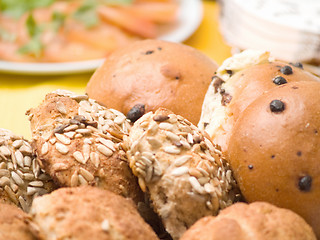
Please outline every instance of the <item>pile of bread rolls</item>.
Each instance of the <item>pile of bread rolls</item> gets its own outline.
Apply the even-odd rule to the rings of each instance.
[[[317,217],[320,212],[319,168],[317,162],[319,149],[320,113],[317,103],[320,84],[317,77],[303,70],[301,65],[279,62],[272,59],[268,52],[247,50],[226,60],[219,68],[216,63],[198,51],[185,45],[155,40],[143,40],[113,53],[94,74],[87,85],[86,94],[79,95],[66,90],[58,90],[47,94],[43,102],[27,111],[31,125],[32,137],[29,141],[6,130],[0,130],[0,198],[3,203],[0,207],[0,239],[104,239],[108,240],[151,239],[195,240],[218,239],[289,239],[299,239],[314,240],[320,237],[320,222]]]

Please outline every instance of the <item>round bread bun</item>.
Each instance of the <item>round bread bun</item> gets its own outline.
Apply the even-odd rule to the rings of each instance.
[[[0,202],[4,203],[13,204],[18,206],[27,212],[31,206],[34,197],[48,193],[55,189],[56,187],[49,175],[46,174],[40,167],[33,153],[33,149],[28,141],[21,136],[19,136],[8,130],[0,128]]]
[[[184,232],[196,221],[202,217],[208,215],[217,215],[219,210],[224,208],[230,205],[236,201],[237,187],[228,165],[222,156],[220,151],[209,139],[206,133],[201,131],[187,120],[179,115],[177,115],[166,109],[161,108],[154,112],[149,112],[136,121],[130,131],[128,139],[124,141],[124,145],[128,146],[127,156],[130,162],[130,166],[133,172],[139,179],[140,187],[150,195],[151,204],[155,211],[160,217],[167,231],[171,236],[175,240],[179,239]]]
[[[35,235],[33,233],[28,223],[30,220],[30,216],[27,215],[27,214],[17,207],[12,205],[0,203],[0,239],[7,240],[35,240],[37,239]]]
[[[225,151],[227,147],[229,137],[235,122],[243,110],[258,97],[265,92],[285,83],[303,81],[320,81],[319,78],[302,69],[302,65],[298,64],[292,64],[276,61],[270,58],[269,54],[258,52],[254,54],[261,54],[261,59],[257,62],[238,70],[233,70],[233,66],[226,66],[227,70],[219,70],[209,87],[204,100],[201,118],[198,125],[200,129],[206,130],[212,138],[213,142],[221,146],[222,150]],[[246,52],[242,52],[243,58],[247,57]],[[228,76],[225,75],[225,71],[228,71]]]
[[[233,129],[230,139],[228,150],[228,159],[245,200],[249,202],[258,201],[267,201],[277,206],[290,209],[302,216],[313,228],[318,238],[320,238],[320,166],[319,162],[320,156],[320,82],[295,82],[282,85],[262,95],[249,105],[240,115]]]
[[[100,189],[95,187],[83,186],[84,187],[65,188],[61,188],[51,193],[35,199],[30,212],[34,222],[39,226],[40,239],[47,240],[55,239],[100,240],[142,240],[144,239],[157,240],[158,238],[151,228],[141,217],[131,199],[126,199],[109,191]]]
[[[85,95],[78,95],[68,91],[62,90],[58,90],[53,93],[47,94],[44,101],[37,107],[29,110],[28,113],[31,124],[34,148],[38,158],[40,165],[52,178],[60,187],[73,187],[83,185],[91,185],[106,189],[123,196],[132,198],[137,203],[143,200],[143,194],[138,185],[137,179],[132,173],[127,161],[125,153],[121,147],[122,137],[128,133],[130,125],[126,118],[121,112],[101,106],[94,101],[90,99]]]
[[[255,202],[250,204],[242,203],[237,203],[221,211],[217,217],[211,216],[205,217],[199,220],[189,229],[185,233],[180,240],[263,240],[273,240],[277,239],[286,240],[316,240],[316,237],[311,227],[297,214],[287,209],[277,207],[271,204],[264,202]]]
[[[140,104],[144,105],[145,111],[154,111],[160,107],[164,107],[186,118],[194,124],[197,124],[200,118],[202,104],[208,87],[217,68],[217,64],[198,50],[182,44],[157,40],[143,40],[134,43],[116,51],[107,58],[102,66],[96,70],[88,83],[86,90],[90,98],[97,100],[102,105],[119,110],[126,115],[136,104]],[[128,117],[132,119],[131,114],[134,109],[130,112]]]

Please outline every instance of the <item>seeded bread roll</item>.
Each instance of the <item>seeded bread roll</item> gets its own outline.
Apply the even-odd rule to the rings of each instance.
[[[116,51],[109,56],[101,67],[96,70],[88,83],[86,90],[89,96],[105,106],[119,110],[129,117],[133,121],[141,116],[141,109],[147,111],[154,111],[160,107],[164,107],[186,118],[194,124],[197,124],[200,118],[201,108],[206,91],[217,68],[217,64],[198,50],[182,44],[157,40],[144,40],[136,42]]]
[[[16,135],[11,131],[4,129],[0,129],[0,202],[14,204],[20,207],[27,212],[29,209],[35,196],[42,195],[52,191],[55,187],[51,179],[39,166],[33,153],[33,150],[29,142],[22,137]]]
[[[318,238],[320,238],[320,166],[319,162],[320,156],[320,93],[320,82],[297,82],[282,85],[266,93],[258,98],[247,107],[238,118],[231,135],[228,151],[228,160],[233,170],[243,196],[248,202],[259,201],[267,201],[281,207],[290,209],[302,216],[313,228]]]
[[[56,239],[63,240],[89,240],[141,240],[145,239],[152,240],[157,240],[158,238],[149,225],[144,222],[137,211],[134,204],[130,199],[126,199],[109,191],[89,186],[83,186],[72,188],[61,188],[47,195],[35,199],[30,212],[34,222],[39,226],[40,234],[39,238],[43,240],[52,240]]]
[[[141,200],[143,195],[138,185],[136,177],[132,173],[129,167],[125,153],[121,148],[122,137],[127,134],[130,126],[123,114],[113,109],[106,109],[84,95],[76,95],[70,92],[58,90],[54,93],[48,94],[43,102],[38,107],[27,111],[30,118],[35,150],[40,164],[60,187],[73,187],[81,185],[91,185],[100,187],[133,199],[137,202]]]
[[[311,227],[298,215],[288,209],[280,208],[265,202],[255,202],[250,204],[242,203],[237,203],[221,211],[217,217],[212,216],[204,217],[198,221],[189,229],[185,233],[180,240],[264,240],[316,240],[316,237]]]
[[[150,197],[153,208],[162,220],[166,229],[171,235],[173,239],[178,239],[184,232],[189,227],[200,218],[207,215],[216,215],[218,211],[230,205],[235,201],[236,189],[235,182],[227,164],[221,156],[219,149],[214,145],[210,141],[205,133],[200,131],[192,124],[187,120],[180,116],[174,114],[168,110],[161,108],[154,113],[149,112],[136,121],[130,132],[128,139],[124,141],[124,145],[128,148],[127,155],[134,174],[138,177],[140,186],[142,190],[147,192]]]
[[[7,240],[35,240],[37,239],[35,235],[33,233],[28,223],[30,220],[30,216],[27,215],[27,214],[17,207],[12,205],[0,203],[0,239]]]
[[[263,93],[288,82],[309,81],[320,81],[320,79],[308,72],[303,70],[302,64],[290,64],[282,62],[274,61],[267,52],[247,50],[226,60],[218,70],[206,94],[202,109],[202,113],[200,121],[198,125],[201,130],[206,130],[211,137],[213,142],[221,146],[223,151],[227,149],[228,142],[233,126],[241,112],[253,101]]]

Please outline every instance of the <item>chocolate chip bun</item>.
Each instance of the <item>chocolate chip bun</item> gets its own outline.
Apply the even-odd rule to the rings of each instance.
[[[295,82],[282,85],[262,95],[249,105],[240,115],[231,135],[228,150],[228,160],[233,170],[243,196],[248,202],[259,201],[267,201],[281,207],[290,209],[302,216],[313,228],[318,238],[320,238],[320,166],[319,162],[320,156],[320,83],[312,81],[308,82]]]
[[[55,187],[51,179],[40,167],[33,153],[33,149],[28,141],[22,137],[17,135],[10,131],[5,129],[0,129],[0,202],[17,205],[27,212],[29,209],[35,196],[42,195],[52,191]]]
[[[102,107],[93,100],[84,95],[79,95],[66,91],[59,90],[55,92],[47,95],[44,101],[36,108],[32,109],[27,112],[30,118],[33,137],[33,144],[40,164],[60,187],[73,187],[81,185],[88,185],[97,186],[111,191],[126,197],[130,197],[138,203],[143,197],[136,178],[132,173],[127,162],[126,156],[121,147],[122,137],[128,133],[130,125],[123,114],[115,110]]]
[[[316,240],[316,237],[311,227],[298,215],[288,209],[280,208],[265,202],[255,202],[250,204],[242,203],[237,203],[221,211],[217,217],[211,216],[205,217],[196,222],[191,228],[187,230],[180,240],[264,240],[273,240],[277,239],[286,240]]]
[[[30,218],[27,214],[17,207],[12,205],[0,203],[0,239],[7,240],[37,240],[37,239],[29,225]]]
[[[153,208],[162,220],[166,229],[171,235],[173,239],[178,239],[184,232],[189,227],[200,218],[207,215],[217,215],[218,211],[232,204],[235,200],[236,196],[236,185],[229,167],[225,161],[221,156],[220,150],[209,140],[209,136],[197,129],[194,125],[184,118],[179,115],[175,115],[170,111],[160,107],[155,113],[151,112],[147,113],[135,122],[130,132],[128,139],[124,141],[124,145],[128,148],[127,155],[133,172],[139,179],[139,183],[142,190],[147,192],[150,197]]]
[[[164,107],[186,118],[194,124],[197,124],[200,118],[201,108],[204,98],[204,96],[217,68],[217,64],[198,50],[182,44],[157,40],[143,40],[134,43],[116,51],[109,56],[101,67],[96,70],[88,83],[86,90],[90,98],[94,99],[101,104],[118,110],[122,112],[134,121],[145,112],[154,111],[160,107]]]
[[[320,79],[308,72],[303,70],[301,64],[292,64],[276,61],[270,57],[269,52],[247,50],[226,60],[218,70],[216,75],[210,85],[206,94],[202,109],[202,114],[198,126],[201,130],[206,130],[211,137],[214,143],[219,144],[224,152],[227,147],[229,137],[235,122],[243,110],[253,101],[263,93],[278,86],[289,82],[308,81],[320,81]]]
[[[142,240],[146,239],[151,240],[157,240],[158,238],[149,225],[144,222],[137,211],[132,201],[114,193],[94,187],[86,186],[81,187],[67,188],[61,188],[51,193],[41,197],[36,198],[32,206],[30,213],[34,221],[39,227],[41,240],[61,239],[62,240],[72,239],[83,240]]]

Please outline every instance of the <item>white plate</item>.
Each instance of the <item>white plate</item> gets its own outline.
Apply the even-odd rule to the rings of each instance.
[[[104,59],[95,59],[97,60],[80,61],[76,62],[54,63],[25,63],[4,61],[0,61],[0,72],[14,73],[19,74],[33,74],[37,75],[54,74],[68,74],[86,72],[94,71],[98,67],[103,63]],[[169,28],[165,28],[161,29],[162,34],[159,37],[159,39],[174,42],[181,42],[185,40],[194,33],[194,32],[199,26],[202,20],[203,14],[203,8],[201,0],[180,0],[180,6],[178,14],[178,19],[177,23]]]

